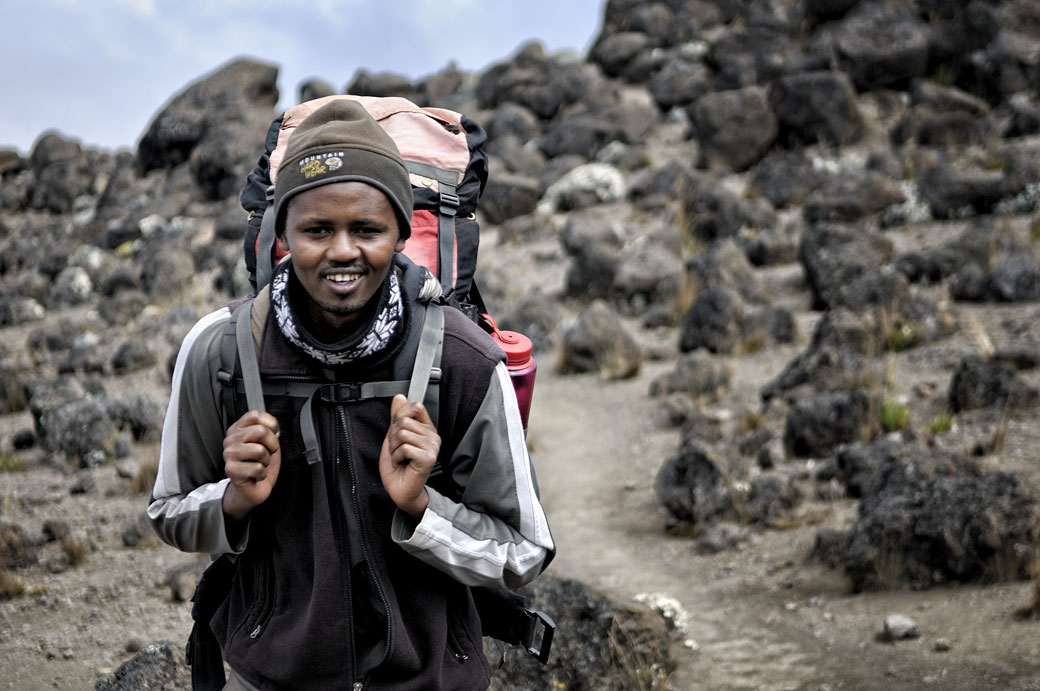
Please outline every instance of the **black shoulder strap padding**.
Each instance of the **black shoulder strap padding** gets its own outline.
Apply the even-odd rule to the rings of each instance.
[[[212,562],[203,573],[196,587],[192,600],[193,604],[191,613],[194,623],[186,648],[186,663],[192,667],[192,688],[196,691],[220,691],[226,682],[221,649],[210,627],[211,618],[229,593],[236,565],[229,555],[222,555]]]

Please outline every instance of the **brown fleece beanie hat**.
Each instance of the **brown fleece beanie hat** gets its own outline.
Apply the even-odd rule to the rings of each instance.
[[[337,99],[318,109],[301,122],[290,137],[283,162],[279,167],[275,186],[274,207],[277,235],[284,233],[285,216],[289,200],[300,192],[325,184],[348,181],[360,181],[376,187],[387,196],[398,218],[400,239],[407,239],[411,231],[410,221],[413,208],[413,195],[407,169],[393,140],[359,103],[346,99]]]

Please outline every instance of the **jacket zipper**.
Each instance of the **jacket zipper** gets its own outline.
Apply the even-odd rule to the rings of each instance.
[[[345,509],[348,504],[353,514],[363,558],[370,562],[362,525],[362,516],[358,504],[356,475],[353,462],[344,405],[336,407],[336,414],[339,430],[343,443],[343,453],[341,458],[337,444],[336,466],[338,471],[341,461],[349,473],[349,494],[337,477],[337,485]],[[372,575],[372,580],[386,616],[386,625],[385,646],[383,659],[385,660],[390,651],[392,630],[390,609],[382,585],[376,577],[374,570],[370,567],[369,571]],[[356,650],[353,627],[351,625],[351,653],[355,671],[357,669]],[[361,680],[355,679],[354,691],[359,691],[363,688]],[[349,574],[350,565],[348,557],[347,569]]]

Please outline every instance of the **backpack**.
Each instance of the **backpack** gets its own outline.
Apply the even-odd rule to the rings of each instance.
[[[307,116],[336,99],[350,99],[360,103],[395,141],[409,171],[413,192],[412,232],[402,252],[417,264],[430,268],[439,279],[446,302],[460,309],[476,322],[481,323],[480,315],[487,312],[474,280],[479,240],[479,225],[475,217],[478,201],[488,179],[488,159],[483,147],[488,137],[481,126],[464,115],[445,109],[418,106],[405,98],[334,95],[302,103],[289,109],[271,123],[265,142],[265,151],[248,177],[240,198],[243,208],[250,213],[243,247],[250,283],[255,293],[269,281],[273,267],[281,257],[275,242],[274,215],[265,213],[272,202],[278,168],[282,162],[290,135]]]
[[[309,405],[315,396],[339,402],[405,393],[410,401],[422,401],[436,425],[440,374],[439,362],[443,335],[443,304],[455,306],[490,331],[494,328],[474,282],[479,229],[473,212],[487,178],[487,158],[482,149],[487,134],[475,122],[453,111],[419,107],[403,98],[332,96],[298,105],[273,122],[266,138],[266,149],[241,194],[243,207],[250,212],[243,248],[254,296],[231,304],[232,316],[222,338],[220,379],[223,384],[222,399],[227,420],[235,420],[248,409],[265,410],[264,395],[293,396],[308,399],[299,417],[307,461],[316,463],[320,452]],[[289,136],[299,122],[333,98],[358,99],[397,143],[412,176],[414,199],[412,231],[403,252],[411,261],[395,261],[419,298],[422,327],[410,330],[409,339],[394,363],[392,380],[359,384],[324,381],[264,382],[259,374],[252,323],[253,310],[265,314],[269,306],[267,286],[277,260],[273,214],[265,213],[273,197],[273,184]],[[225,682],[221,652],[208,623],[229,592],[236,567],[230,555],[221,555],[204,571],[192,599],[194,624],[185,650],[192,669],[193,688],[219,690]],[[556,623],[543,612],[526,608],[526,598],[513,591],[474,587],[470,589],[480,617],[483,635],[511,645],[519,645],[543,664],[548,661]],[[431,474],[431,481],[442,473],[438,465]]]

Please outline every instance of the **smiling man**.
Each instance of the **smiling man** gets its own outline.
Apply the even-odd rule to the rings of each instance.
[[[236,555],[231,592],[214,614],[211,628],[232,671],[229,689],[486,689],[491,678],[470,586],[514,588],[536,577],[552,559],[555,549],[538,494],[503,353],[481,329],[454,308],[445,307],[437,426],[422,403],[408,402],[404,396],[342,400],[333,384],[310,399],[268,395],[267,411],[249,410],[229,420],[221,404],[220,349],[231,313],[225,308],[203,318],[186,337],[177,359],[149,515],[161,539],[185,551]],[[344,99],[324,106],[296,127],[277,177],[274,209],[279,246],[290,254],[252,304],[260,372],[267,381],[319,380],[341,385],[390,380],[407,354],[406,342],[420,327],[419,292],[433,277],[399,254],[410,232],[412,196],[408,173],[393,142],[360,106]],[[320,453],[307,455],[302,415],[312,415]]]

